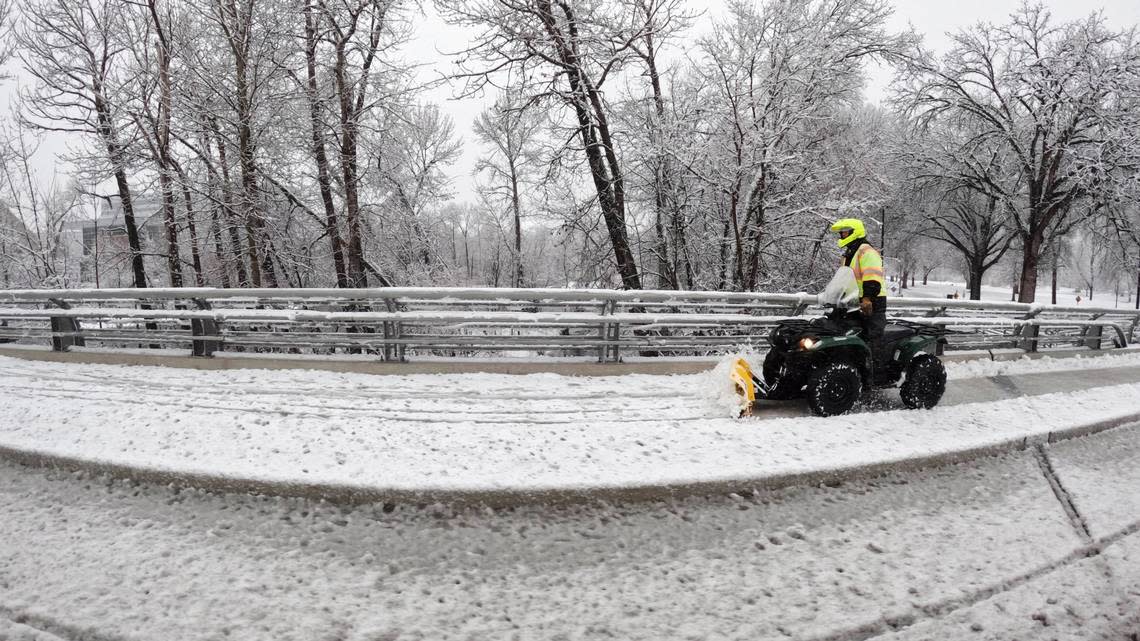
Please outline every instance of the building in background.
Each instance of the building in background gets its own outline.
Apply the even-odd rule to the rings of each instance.
[[[79,256],[77,278],[83,287],[132,287],[134,283],[131,265],[131,253],[120,198],[114,196],[107,199],[94,217],[77,218],[65,224],[63,229],[69,248]],[[163,220],[160,198],[143,196],[133,199],[135,220],[138,228],[148,279],[166,272],[163,258],[157,255],[163,245]]]

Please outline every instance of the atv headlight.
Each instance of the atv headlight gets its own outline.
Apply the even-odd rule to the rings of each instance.
[[[806,350],[810,350],[816,347],[819,342],[816,338],[812,337],[805,337],[800,339],[799,344],[800,349]]]

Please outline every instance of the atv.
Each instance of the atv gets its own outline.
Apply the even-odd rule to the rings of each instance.
[[[822,417],[848,412],[860,398],[864,390],[895,387],[901,379],[900,397],[908,408],[931,408],[937,404],[945,391],[947,373],[937,355],[939,344],[945,344],[949,331],[943,328],[900,320],[888,322],[878,348],[873,353],[861,335],[862,327],[857,311],[850,311],[859,300],[859,289],[851,267],[842,267],[818,298],[821,305],[830,310],[825,317],[810,319],[788,319],[775,326],[768,338],[771,347],[763,362],[761,377],[757,377],[745,359],[736,358],[731,374],[742,407],[741,416],[751,416],[760,401],[805,398],[814,414]]]

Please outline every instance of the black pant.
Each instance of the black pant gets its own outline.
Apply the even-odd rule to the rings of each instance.
[[[849,317],[858,322],[862,329],[861,334],[873,354],[880,343],[887,323],[886,314],[886,297],[882,296],[872,297],[872,314],[868,317],[863,315],[861,311],[850,312]]]

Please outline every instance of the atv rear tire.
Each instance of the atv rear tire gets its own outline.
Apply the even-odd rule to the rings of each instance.
[[[776,350],[769,350],[764,360],[762,371],[764,382],[771,388],[766,397],[775,400],[785,400],[798,396],[806,381],[806,377],[803,372],[785,368],[786,358]]]
[[[921,353],[912,358],[907,368],[906,377],[900,389],[900,396],[903,402],[908,408],[915,409],[921,408],[929,409],[938,404],[946,389],[946,371],[940,360],[931,354]]]
[[[833,361],[821,365],[814,370],[808,380],[807,387],[807,397],[810,408],[817,416],[830,416],[844,413],[850,410],[859,398],[862,390],[862,377],[859,368],[853,364],[839,361]]]

